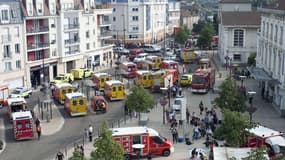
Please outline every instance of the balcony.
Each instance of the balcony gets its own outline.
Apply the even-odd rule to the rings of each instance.
[[[100,39],[108,39],[112,38],[112,32],[110,31],[104,31],[106,32],[101,32],[100,36],[99,34],[98,37]]]
[[[9,34],[7,35],[2,35],[1,39],[2,37],[2,43],[12,42],[11,41],[11,35]]]
[[[108,20],[106,21],[107,20],[103,21],[98,25],[101,27],[107,26],[111,26],[111,21]]]
[[[64,25],[64,29],[66,30],[70,29],[68,30],[73,29],[79,29],[79,24],[67,24],[69,25]]]
[[[71,44],[75,44],[80,42],[79,38],[77,39],[69,39],[64,41],[65,43],[65,45]]]
[[[65,51],[65,55],[70,55],[75,54],[81,51],[78,49],[70,51]]]
[[[41,49],[48,48],[50,44],[48,43],[36,43],[32,44],[29,44],[27,45],[27,49],[28,51],[31,50]]]
[[[49,27],[45,26],[40,26],[42,27],[35,27],[27,28],[27,33],[30,34],[44,32],[48,32],[49,31]]]

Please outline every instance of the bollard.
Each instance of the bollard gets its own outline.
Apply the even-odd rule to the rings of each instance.
[[[50,119],[52,119],[52,102],[50,102]]]

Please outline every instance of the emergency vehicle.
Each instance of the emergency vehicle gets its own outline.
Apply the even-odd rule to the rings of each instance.
[[[92,105],[91,103],[93,111],[97,112],[106,113],[107,109],[107,102],[103,96],[94,96],[92,99]]]
[[[96,89],[103,90],[104,90],[105,82],[111,80],[112,80],[112,78],[111,74],[107,73],[103,73],[104,72],[100,73],[94,73],[92,77],[93,84],[94,82],[96,86]]]
[[[159,92],[163,90],[163,89],[167,89],[168,87],[172,87],[173,83],[173,74],[170,74],[172,73],[165,71],[167,70],[158,70],[160,71],[152,72],[152,77],[153,83],[152,81],[151,91],[154,92]]]
[[[12,113],[23,111],[25,111],[29,108],[27,108],[27,104],[24,98],[8,98],[7,103],[8,101],[8,114],[10,119],[12,120]]]
[[[125,87],[124,85],[121,81],[117,80],[109,80],[111,81],[106,81],[104,89],[104,94],[110,101],[117,100],[121,100],[125,99]]]
[[[53,97],[54,95],[55,100],[57,100],[60,104],[64,104],[65,99],[65,95],[66,93],[70,93],[75,92],[75,87],[73,86],[69,83],[57,83],[59,84],[54,84]]]
[[[132,61],[133,61],[135,57],[137,57],[138,54],[143,53],[143,49],[139,48],[133,48],[135,49],[130,49],[129,54],[129,60]]]
[[[171,60],[163,60],[160,66],[160,69],[174,69],[178,71],[176,72],[179,72],[178,63],[178,62]]]
[[[9,90],[8,85],[1,85],[0,88],[0,105],[8,105],[7,100],[9,96]]]
[[[124,62],[120,64],[120,71],[123,76],[129,78],[135,77],[136,75],[137,68],[135,63],[131,62]]]
[[[209,68],[204,70],[200,69],[197,69],[195,73],[193,74],[192,79],[191,87],[192,89],[192,93],[206,93],[211,89],[214,87],[215,81],[215,69]]]
[[[74,92],[76,93],[69,93],[65,94],[65,101],[64,106],[67,112],[69,112],[71,116],[77,116],[86,115],[87,113],[87,99],[85,95],[79,92]]]
[[[202,69],[207,69],[211,67],[211,62],[209,58],[203,58],[199,59],[199,68]]]
[[[250,148],[257,147],[265,146],[269,149],[267,149],[268,155],[270,157],[276,157],[274,156],[285,154],[285,139],[283,133],[260,125],[258,125],[255,127],[250,129],[246,129],[246,130],[242,136],[242,139],[244,143],[242,146],[243,147],[252,147]]]
[[[192,82],[192,74],[183,74],[180,79],[180,85],[183,86],[190,86]]]
[[[111,129],[112,133],[113,139],[121,145],[125,152],[125,159],[131,159],[132,156],[136,156],[137,152],[140,152],[141,157],[142,156],[146,156],[150,154],[153,155],[163,156],[167,157],[168,156],[172,153],[174,152],[174,148],[172,144],[169,140],[164,137],[163,137],[155,130],[151,128],[145,127],[127,127],[125,128],[115,128]],[[134,147],[137,145],[141,147],[142,148]]]
[[[89,77],[92,75],[92,71],[90,69],[86,68],[81,68],[77,69],[73,69],[70,71],[71,73],[74,77],[74,79],[81,79]],[[84,78],[83,76],[84,74]]]
[[[181,59],[183,63],[189,63],[195,61],[196,59],[197,58],[195,53],[193,49],[189,48],[186,48],[182,49],[182,50],[180,54],[180,59]]]
[[[30,111],[19,111],[21,112],[16,112],[12,113],[13,127],[14,134],[14,138],[17,140],[29,139],[33,139],[34,138],[33,129],[33,120],[32,115]]]
[[[136,85],[140,85],[144,87],[144,88],[148,88],[151,87],[152,83],[152,78],[151,71],[145,70],[138,70],[137,73],[136,78],[135,76],[134,82]]]
[[[161,57],[160,57],[153,55],[149,55],[149,57],[148,55],[144,61],[143,59],[142,66],[143,64],[142,68],[145,70],[159,70],[160,68],[161,63],[162,61]]]

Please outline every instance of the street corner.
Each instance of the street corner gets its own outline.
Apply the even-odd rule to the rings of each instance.
[[[3,118],[1,119],[0,120],[0,154],[2,154],[2,153],[5,149],[6,148],[5,133],[5,127]]]
[[[57,106],[53,104],[52,107],[53,112],[53,116],[51,119],[50,117],[46,115],[46,119],[42,120],[41,124],[42,126],[42,135],[49,136],[47,135],[52,135],[58,132],[62,129],[65,122],[65,120],[61,113],[59,111]]]

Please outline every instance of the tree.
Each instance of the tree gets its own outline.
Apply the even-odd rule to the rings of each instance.
[[[177,42],[181,44],[184,44],[187,40],[190,33],[189,28],[188,30],[187,26],[185,26],[181,27],[181,28],[176,34],[174,38],[175,40],[175,42]]]
[[[131,94],[127,97],[126,104],[127,108],[131,110],[131,111],[135,111],[139,113],[146,112],[150,109],[152,109],[154,106],[155,105],[154,100],[151,94],[145,89],[141,86],[135,86],[131,88]],[[140,117],[140,114],[139,115]]]
[[[86,160],[86,159],[84,156],[83,158],[79,150],[77,149],[73,152],[73,156],[68,159],[71,160]]]
[[[199,20],[198,23],[193,24],[193,27],[192,32],[195,34],[200,34],[202,28],[206,25],[205,21],[203,21]]]
[[[232,111],[245,112],[247,108],[246,101],[246,97],[239,92],[236,86],[235,81],[230,78],[226,79],[219,87],[220,90],[219,97],[215,98],[214,103],[216,105],[221,108],[226,108]]]
[[[255,61],[256,55],[256,53],[251,53],[249,57],[248,58],[248,62],[247,62],[249,66],[255,66],[256,64],[256,59]]]
[[[248,157],[242,158],[242,160],[266,160],[268,159],[266,155],[267,155],[266,151],[266,147],[264,145],[263,147],[255,148],[251,149],[251,152],[250,152]]]
[[[209,23],[205,25],[202,29],[200,35],[198,39],[197,44],[200,48],[204,48],[212,46],[211,45],[211,44],[214,34],[214,30],[213,26]]]
[[[222,125],[215,130],[214,135],[216,137],[218,137],[225,140],[227,145],[231,147],[240,147],[242,142],[241,143],[240,137],[242,133],[246,128],[250,128],[253,126],[248,119],[249,118],[244,117],[240,112],[232,111],[228,110],[230,109],[223,108],[222,111],[224,119]]]
[[[120,144],[113,139],[112,135],[112,131],[108,129],[107,124],[108,123],[104,122],[101,127],[101,133],[99,137],[100,138],[95,139],[95,141],[93,145],[95,149],[95,150],[91,152],[91,154],[92,160],[114,160],[112,159],[120,160],[124,160],[124,151]]]

